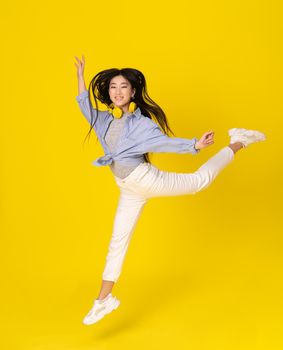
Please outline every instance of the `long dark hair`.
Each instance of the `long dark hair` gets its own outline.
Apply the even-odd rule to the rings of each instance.
[[[146,80],[142,72],[136,69],[130,68],[124,68],[120,69],[114,68],[104,70],[96,74],[90,82],[88,89],[89,93],[89,103],[91,107],[91,90],[95,101],[96,110],[98,110],[97,100],[104,104],[109,108],[112,103],[108,91],[110,82],[112,78],[118,75],[121,75],[129,81],[132,88],[135,88],[135,95],[133,100],[139,108],[140,108],[142,115],[151,119],[155,118],[157,122],[165,134],[169,136],[169,131],[173,136],[174,134],[169,125],[166,115],[159,105],[156,104],[149,96],[147,92]],[[86,137],[90,135],[92,129],[95,123],[92,112],[92,108],[90,108],[91,114],[91,125],[88,133]],[[148,153],[144,153],[144,158],[146,162],[150,162]]]

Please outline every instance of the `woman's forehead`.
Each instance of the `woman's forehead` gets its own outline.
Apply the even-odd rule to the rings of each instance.
[[[128,85],[129,81],[126,78],[120,75],[118,76],[116,76],[112,78],[110,82],[111,84],[122,83],[127,83]]]

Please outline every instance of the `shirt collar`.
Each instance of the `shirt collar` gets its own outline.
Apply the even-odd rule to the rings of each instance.
[[[133,113],[133,115],[137,116],[137,117],[141,115],[141,111],[139,107],[137,107]]]

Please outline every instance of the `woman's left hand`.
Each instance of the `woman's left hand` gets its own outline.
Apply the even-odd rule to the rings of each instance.
[[[196,142],[195,147],[197,149],[202,149],[209,146],[210,145],[214,143],[213,136],[214,138],[214,131],[210,131],[205,133],[204,133],[202,137]]]

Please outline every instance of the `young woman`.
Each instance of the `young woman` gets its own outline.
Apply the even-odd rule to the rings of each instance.
[[[203,149],[214,143],[214,131],[204,132],[200,139],[196,138],[188,139],[168,136],[168,131],[172,132],[164,112],[149,96],[147,92],[145,77],[139,70],[129,68],[104,70],[95,75],[91,81],[87,91],[84,80],[85,59],[83,55],[81,60],[75,55],[76,61],[79,93],[76,98],[81,111],[86,118],[90,125],[89,135],[93,127],[106,155],[94,160],[94,165],[99,166],[109,165],[120,191],[118,206],[114,221],[113,230],[103,274],[102,285],[98,296],[95,300],[91,309],[82,322],[87,325],[93,324],[118,307],[121,302],[111,293],[114,283],[118,280],[133,231],[144,206],[148,199],[155,197],[194,194],[208,187],[216,177],[233,159],[236,152],[252,143],[265,140],[265,136],[262,132],[240,128],[233,128],[228,131],[230,138],[230,144],[224,147],[213,156],[193,173],[181,173],[162,171],[149,162],[148,152],[169,152],[198,154]],[[103,111],[98,109],[97,99],[108,108]],[[90,97],[91,90],[97,108],[93,108]],[[157,122],[153,121],[152,117],[156,118]]]

